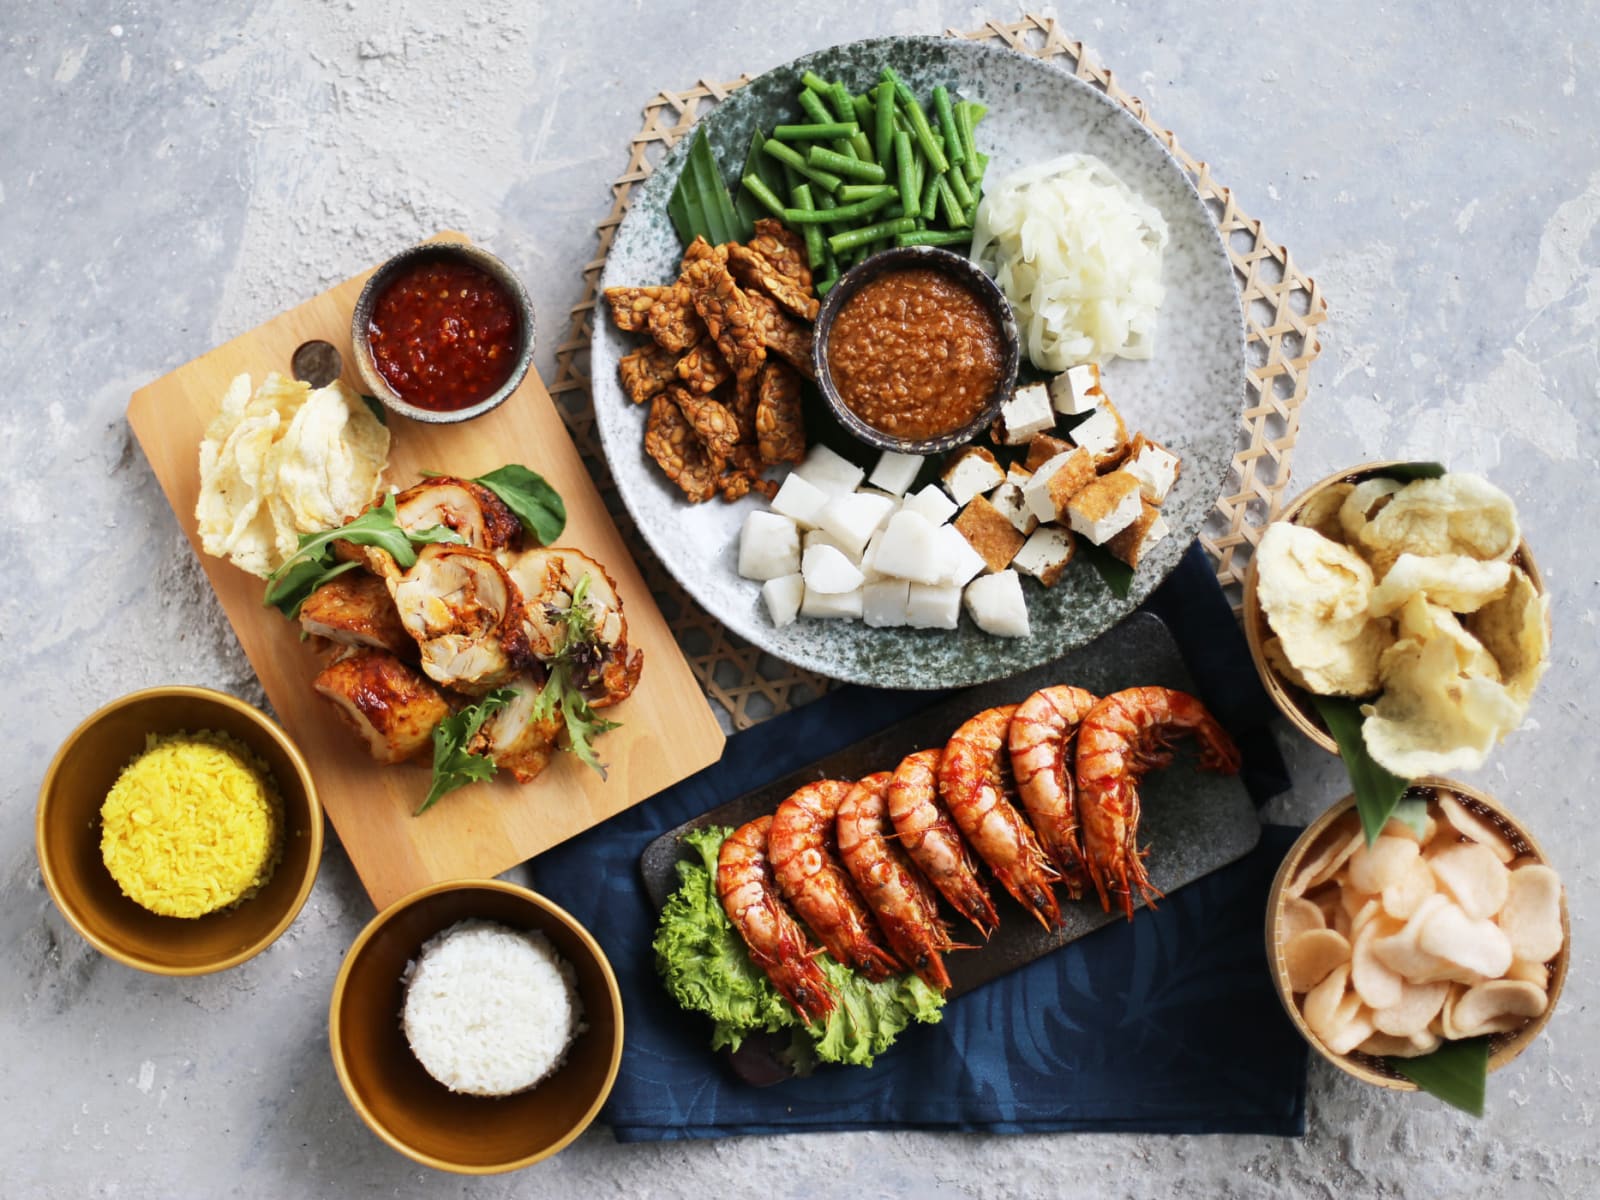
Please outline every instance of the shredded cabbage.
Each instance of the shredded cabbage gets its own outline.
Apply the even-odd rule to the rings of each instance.
[[[1164,218],[1095,156],[1071,154],[1020,169],[987,188],[977,210],[971,257],[993,276],[1012,304],[1032,363],[1040,369],[1059,372],[1081,363],[1119,357],[1142,360],[1152,355],[1157,313],[1164,297],[1160,261],[1169,236]]]

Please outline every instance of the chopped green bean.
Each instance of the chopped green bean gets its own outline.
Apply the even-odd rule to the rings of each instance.
[[[861,161],[872,163],[878,162],[874,149],[871,142],[863,131],[852,135],[851,142],[852,147]]]
[[[813,141],[837,138],[848,138],[857,133],[860,128],[855,121],[782,125],[775,126],[772,137],[784,142],[801,141]]]
[[[920,214],[925,221],[931,223],[936,220],[938,198],[939,194],[938,183],[941,176],[930,168],[927,172],[920,198]]]
[[[967,103],[971,115],[974,126],[984,118],[989,110],[987,106],[981,102],[969,101]]]
[[[803,73],[801,80],[803,87],[826,97],[832,85],[811,71],[808,70]]]
[[[839,274],[836,267],[834,272],[814,280],[813,287],[818,297],[825,296],[838,282]]]
[[[838,113],[840,121],[847,121],[854,118],[854,107],[853,96],[843,84],[836,81],[829,85],[829,89],[824,98],[830,99],[833,109]]]
[[[798,104],[811,122],[819,124],[830,124],[835,123],[833,115],[814,90],[807,88],[801,90],[798,95]]]
[[[974,127],[972,117],[972,107],[970,102],[963,101],[955,105],[954,112],[956,128],[964,151],[963,162],[969,166],[977,154],[974,138]]]
[[[809,212],[791,208],[784,210],[784,221],[794,225],[848,221],[872,214],[888,206],[892,201],[894,193],[890,191],[883,194],[847,205],[842,205],[830,211],[822,208]]]
[[[812,145],[806,156],[806,163],[813,169],[834,173],[842,177],[854,179],[869,183],[883,183],[887,177],[883,167],[839,154],[817,145]]]
[[[934,88],[932,94],[934,106],[938,117],[949,164],[953,167],[962,165],[965,161],[965,151],[961,142],[955,116],[947,89],[942,84]]]
[[[913,231],[915,222],[913,218],[903,217],[852,230],[832,237],[827,242],[836,254],[869,244],[880,238]]]
[[[856,121],[865,129],[873,126],[875,121],[875,112],[870,92],[852,97]]]
[[[981,190],[981,184],[984,177],[989,160],[988,156],[981,153],[976,153],[966,166],[967,178],[970,186],[976,195]]]
[[[764,207],[780,219],[784,217],[785,207],[783,203],[767,184],[754,174],[746,174],[741,179],[741,185],[747,191]]]
[[[934,134],[924,111],[914,96],[903,106],[914,136],[924,155],[935,172],[942,175],[949,170],[949,164],[939,140]]]
[[[904,133],[898,133],[893,136],[894,154],[897,168],[898,186],[902,205],[908,212],[919,208],[917,201],[919,197],[915,181],[916,160],[912,153],[910,136]]]
[[[825,257],[825,246],[820,226],[813,224],[805,224],[802,229],[807,255],[808,265],[814,270],[823,266]],[[803,184],[793,190],[792,197],[795,208],[807,211],[816,211],[810,184]]]
[[[842,185],[837,194],[837,199],[843,203],[851,203],[896,190],[886,182],[882,184],[848,184]]]
[[[873,90],[875,149],[877,162],[887,165],[891,154],[895,152],[895,134],[894,123],[895,109],[893,84],[884,81]]]
[[[818,168],[813,167],[792,147],[775,139],[768,139],[763,145],[764,152],[769,156],[793,168],[797,173],[822,187],[830,193],[837,190],[843,181],[839,176]]]
[[[896,235],[895,242],[899,247],[916,246],[946,246],[969,243],[973,240],[970,230],[914,230]]]
[[[943,211],[946,226],[952,228],[959,228],[965,224],[965,211],[956,199],[947,174],[938,175],[936,184],[939,208]]]
[[[946,176],[956,199],[964,210],[970,208],[974,202],[973,194],[968,186],[963,170],[953,169]]]
[[[890,83],[894,86],[897,99],[903,106],[913,102],[913,95],[908,88],[892,68],[886,66],[880,70],[880,79]]]

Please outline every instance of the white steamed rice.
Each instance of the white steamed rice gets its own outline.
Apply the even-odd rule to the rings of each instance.
[[[503,1096],[531,1089],[562,1065],[571,1042],[585,1029],[573,968],[557,954],[543,933],[517,930],[481,919],[460,921],[425,943],[416,962],[407,965],[402,1025],[413,1052],[430,1075],[454,1092],[483,1096]]]

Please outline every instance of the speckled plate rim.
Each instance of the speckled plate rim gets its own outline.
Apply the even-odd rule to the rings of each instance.
[[[840,56],[865,56],[900,67],[907,52],[978,65],[977,71],[1021,73],[1060,90],[1046,104],[1029,95],[1030,120],[1045,112],[1067,112],[1074,142],[1087,142],[1110,124],[1136,166],[1171,191],[1164,214],[1198,259],[1185,284],[1209,299],[1209,368],[1226,371],[1227,386],[1216,389],[1216,409],[1176,438],[1168,427],[1153,427],[1150,433],[1162,441],[1194,439],[1202,450],[1186,454],[1174,500],[1181,496],[1182,517],[1170,501],[1166,512],[1175,532],[1151,552],[1127,596],[1118,599],[1088,566],[1071,572],[1052,590],[1027,585],[1034,633],[1027,639],[990,639],[964,618],[958,631],[870,629],[858,623],[807,621],[779,629],[770,625],[754,583],[730,594],[725,582],[736,575],[736,537],[710,549],[683,530],[695,522],[689,507],[642,452],[643,412],[625,397],[616,378],[616,362],[637,340],[614,330],[603,310],[596,317],[591,348],[591,379],[597,429],[621,498],[642,535],[666,568],[705,610],[751,644],[799,667],[848,682],[911,689],[963,686],[1013,674],[1090,641],[1131,611],[1172,571],[1209,516],[1230,469],[1246,393],[1245,326],[1236,278],[1223,237],[1191,180],[1161,141],[1120,105],[1057,65],[1005,48],[939,37],[892,37],[853,42],[817,51],[766,72],[724,100],[702,123],[715,145],[723,128],[780,102],[806,68],[834,74]],[[611,244],[600,287],[662,282],[644,276],[632,255],[650,250],[648,223],[665,223],[665,206],[692,139],[683,137],[633,195],[633,201]],[[758,505],[754,497],[724,507],[741,519]],[[1049,153],[1070,153],[1074,146],[1060,145]]]

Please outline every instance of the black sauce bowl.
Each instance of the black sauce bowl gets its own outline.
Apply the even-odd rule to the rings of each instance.
[[[854,437],[878,449],[923,456],[944,452],[970,441],[990,426],[1014,391],[1020,359],[1020,337],[1009,303],[995,282],[970,259],[940,247],[918,246],[886,249],[868,257],[847,271],[823,299],[815,326],[813,358],[818,387],[835,417]],[[890,434],[867,423],[845,404],[834,381],[828,359],[828,348],[834,319],[845,304],[867,284],[889,273],[918,268],[939,271],[978,297],[997,325],[1003,346],[1004,362],[993,393],[977,416],[959,428],[927,438],[913,439]]]
[[[432,424],[450,424],[468,420],[494,410],[517,390],[532,364],[536,335],[533,307],[525,289],[515,273],[498,257],[471,243],[442,240],[416,244],[386,260],[368,280],[358,298],[352,315],[351,336],[356,367],[364,387],[392,412],[417,421]],[[472,405],[452,410],[435,410],[413,405],[398,396],[377,369],[370,344],[370,324],[373,308],[386,287],[403,271],[420,263],[441,261],[461,263],[485,272],[505,291],[517,315],[519,351],[511,373],[495,392]]]

